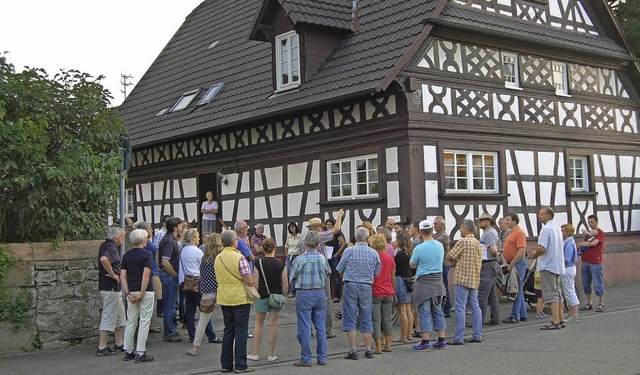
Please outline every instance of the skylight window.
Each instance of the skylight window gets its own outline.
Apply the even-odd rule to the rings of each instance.
[[[198,103],[198,106],[210,103],[216,96],[223,87],[224,86],[224,82],[220,82],[212,85]]]
[[[164,115],[169,109],[170,108],[165,108],[163,109],[156,114],[156,117]]]
[[[170,112],[174,112],[186,109],[192,102],[196,97],[199,92],[199,90],[195,90],[184,93],[181,97],[171,109]]]
[[[218,45],[219,41],[217,40],[213,42],[208,48],[209,49],[211,49]]]

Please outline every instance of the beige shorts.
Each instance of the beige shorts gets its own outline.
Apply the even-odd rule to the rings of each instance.
[[[154,291],[155,300],[161,300],[162,298],[162,284],[159,276],[153,276],[152,279]]]
[[[116,328],[125,326],[126,322],[126,316],[121,292],[117,291],[99,291],[102,299],[102,312],[99,330],[113,332]]]

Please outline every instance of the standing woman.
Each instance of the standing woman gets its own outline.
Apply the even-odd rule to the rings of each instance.
[[[206,194],[206,201],[202,203],[201,209],[202,217],[202,232],[216,233],[216,215],[218,212],[218,205],[217,201],[213,200],[213,194],[210,190]]]
[[[207,326],[211,324],[210,319],[216,304],[216,295],[218,286],[215,273],[214,264],[216,256],[221,252],[223,248],[220,234],[214,233],[208,237],[204,248],[204,252],[200,267],[200,290],[202,297],[200,304],[200,317],[196,329],[192,347],[186,354],[193,356],[197,356],[199,347],[204,333]],[[219,343],[222,341],[216,336],[213,343]]]
[[[374,279],[372,286],[373,305],[372,318],[375,345],[374,354],[380,354],[383,352],[391,352],[390,343],[391,345],[393,327],[392,316],[392,312],[396,285],[395,270],[395,263],[393,257],[387,253],[387,244],[386,236],[382,234],[377,234],[368,240],[371,247],[378,253],[381,263],[380,273]],[[381,347],[382,340],[384,337],[384,348]],[[389,232],[386,228],[384,229]]]
[[[281,294],[288,288],[288,279],[284,264],[279,259],[275,258],[276,245],[273,239],[267,238],[262,244],[265,255],[265,257],[254,262],[254,276],[261,299],[254,301],[254,308],[256,312],[256,319],[254,331],[254,349],[252,354],[246,356],[248,360],[259,361],[259,353],[262,336],[262,331],[267,312],[270,316],[269,327],[269,353],[267,359],[268,362],[274,362],[279,358],[274,354],[278,333],[278,316],[283,307],[275,307],[269,304],[269,294]]]
[[[573,236],[575,229],[572,224],[565,224],[561,226],[564,243],[564,255],[565,273],[561,275],[563,295],[568,307],[568,315],[564,318],[564,303],[560,304],[561,319],[562,319],[570,323],[579,321],[578,314],[579,300],[576,293],[575,285],[576,267],[578,260],[577,246]]]
[[[294,222],[290,222],[288,225],[288,233],[285,245],[286,269],[288,274],[289,273],[294,260],[300,253],[301,249],[300,248],[301,235],[300,234],[298,225]],[[294,294],[294,285],[292,284],[289,291],[288,296],[293,298]]]
[[[203,253],[198,247],[200,239],[197,229],[193,228],[186,231],[184,235],[185,246],[183,248],[180,255],[179,280],[180,285],[184,282],[185,276],[191,276],[200,277],[200,272],[201,262],[203,257]],[[196,307],[200,304],[202,296],[200,292],[195,293],[184,291],[183,294],[185,297],[185,308],[184,323],[186,323],[190,343],[195,343],[195,317]],[[210,342],[220,343],[221,339],[217,338],[209,321],[205,331]]]
[[[341,291],[341,278],[339,272],[337,272],[336,268],[340,260],[342,254],[347,245],[346,240],[342,231],[334,234],[333,240],[325,243],[325,246],[331,246],[333,249],[333,253],[331,259],[329,259],[329,263],[332,273],[331,278],[333,281],[333,302],[336,303],[340,301]],[[332,230],[335,225],[335,219],[330,218],[325,221],[325,226],[326,230]]]
[[[401,231],[397,233],[396,242],[397,242],[396,253],[394,259],[396,267],[396,286],[395,290],[396,296],[396,307],[398,311],[400,326],[400,336],[392,340],[395,342],[408,342],[411,337],[411,331],[413,327],[414,319],[413,311],[411,303],[411,293],[407,291],[406,285],[403,279],[414,276],[409,264],[413,249],[413,245],[410,234],[406,231]]]

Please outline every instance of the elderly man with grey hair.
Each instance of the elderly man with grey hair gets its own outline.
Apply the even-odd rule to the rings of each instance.
[[[325,319],[327,311],[327,302],[325,294],[325,283],[328,282],[327,276],[331,272],[325,256],[318,252],[318,248],[321,242],[321,236],[319,232],[312,230],[305,235],[306,251],[293,260],[290,276],[291,285],[295,285],[296,295],[296,312],[298,325],[297,332],[297,337],[301,347],[301,353],[300,360],[293,365],[311,368],[311,325],[315,326],[317,341],[317,363],[324,366],[327,360],[326,335],[326,324]]]
[[[158,246],[151,240],[153,237],[153,228],[151,224],[145,221],[139,221],[134,224],[134,229],[140,229],[145,230],[148,234],[148,239],[144,247],[147,250],[152,254],[153,262],[151,268],[151,276],[154,292],[154,300],[157,301],[162,299],[162,284],[160,278],[157,258]],[[157,325],[151,325],[148,331],[157,333],[162,331],[161,327]]]
[[[106,230],[106,240],[101,244],[98,255],[99,261],[99,266],[98,287],[102,301],[102,309],[101,320],[99,330],[99,342],[96,354],[98,356],[109,356],[124,350],[123,345],[123,332],[122,328],[125,324],[125,312],[120,290],[120,280],[121,258],[118,249],[124,240],[125,232],[122,228],[116,227],[108,227]],[[113,351],[107,345],[109,332],[114,332],[115,338],[115,346]]]
[[[473,325],[472,338],[466,342],[475,343],[482,343],[482,316],[478,302],[478,290],[480,283],[480,276],[482,264],[482,246],[475,236],[476,227],[473,220],[465,219],[460,228],[461,238],[445,258],[455,267],[454,280],[454,291],[456,326],[455,332],[453,338],[446,344],[451,345],[461,345],[465,343],[463,339],[465,327],[466,307],[470,305]]]
[[[336,269],[342,274],[344,283],[343,298],[343,331],[347,333],[349,344],[349,351],[344,359],[357,360],[358,356],[356,349],[356,323],[358,317],[360,322],[360,328],[365,344],[365,357],[369,359],[374,357],[371,347],[371,340],[373,331],[372,316],[373,303],[372,296],[372,285],[375,278],[380,272],[382,262],[377,252],[367,245],[369,233],[368,228],[358,227],[355,232],[356,245],[346,249]]]

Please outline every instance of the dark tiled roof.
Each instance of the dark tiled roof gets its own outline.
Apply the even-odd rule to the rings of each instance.
[[[191,13],[119,109],[119,113],[124,120],[134,146],[139,147],[209,131],[224,126],[235,125],[340,99],[383,90],[382,82],[422,30],[424,20],[433,6],[432,2],[421,0],[390,1],[386,0],[372,0],[364,3],[360,15],[362,27],[358,32],[349,35],[339,44],[310,81],[304,83],[299,89],[273,96],[271,44],[267,42],[248,41],[247,36],[261,6],[261,0],[246,0],[239,2],[220,0],[206,0]],[[225,86],[211,103],[194,109],[193,103],[187,110],[156,116],[160,110],[173,106],[183,93],[196,89],[206,90],[210,84],[224,82]],[[216,47],[207,49],[215,39],[220,41]]]
[[[352,24],[352,0],[279,0],[285,11],[294,23],[305,23],[330,27],[347,30],[351,30]]]
[[[569,31],[564,31],[556,28],[519,21],[512,17],[502,16],[460,7],[449,3],[438,18],[431,21],[436,24],[467,29],[472,29],[482,33],[498,35],[531,41],[533,43],[543,44],[585,52],[597,55],[625,59],[629,59],[630,56],[626,49],[607,37]]]

